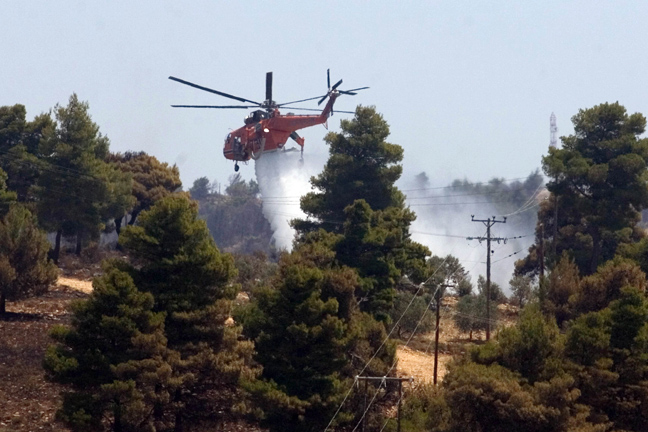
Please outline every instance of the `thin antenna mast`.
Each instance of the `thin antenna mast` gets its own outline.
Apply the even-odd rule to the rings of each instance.
[[[550,117],[550,147],[556,148],[557,146],[557,134],[558,130],[556,121],[556,117],[553,111]]]

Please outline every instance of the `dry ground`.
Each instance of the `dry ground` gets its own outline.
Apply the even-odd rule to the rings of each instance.
[[[415,335],[409,343],[402,342],[397,349],[398,363],[397,375],[401,377],[412,376],[417,382],[433,383],[434,369],[434,331],[420,335]],[[449,362],[458,355],[465,353],[472,345],[485,343],[485,332],[474,332],[471,342],[468,335],[461,332],[456,328],[452,315],[457,300],[451,296],[443,300],[449,309],[442,309],[439,336],[439,351],[437,373],[437,381],[441,382],[446,372],[446,367]],[[516,321],[518,313],[517,308],[509,305],[498,305],[502,326],[510,326]],[[493,329],[492,335],[496,334],[496,329]]]
[[[100,274],[101,270],[99,264],[90,264],[64,259],[61,264],[61,274],[57,282],[45,295],[16,302],[7,302],[8,315],[0,319],[0,432],[45,431],[70,431],[53,419],[60,400],[59,394],[63,388],[59,385],[45,381],[41,361],[50,342],[49,332],[55,324],[68,324],[70,320],[68,309],[71,300],[86,298],[92,289],[92,278]],[[432,382],[434,365],[434,331],[426,334],[416,335],[406,346],[404,341],[398,348],[398,376],[413,376],[417,382]],[[468,342],[468,335],[457,331],[451,316],[455,300],[448,298],[445,303],[451,307],[443,313],[440,328],[438,380],[442,381],[448,362],[465,351],[470,344],[482,343],[485,338],[484,332],[473,334],[473,342]],[[509,325],[515,321],[518,311],[508,305],[501,308],[504,325]],[[226,431],[250,430],[241,425],[228,425]]]
[[[0,432],[9,432],[46,431],[69,432],[70,430],[60,423],[55,421],[55,414],[59,406],[62,386],[45,380],[42,362],[47,346],[52,343],[49,333],[53,325],[70,323],[68,308],[73,300],[86,298],[92,289],[92,278],[100,274],[101,270],[99,264],[88,264],[64,257],[61,261],[61,274],[56,284],[50,287],[49,292],[41,296],[14,302],[7,302],[7,315],[0,318]],[[257,432],[261,430],[242,424],[228,424],[221,426],[220,432]]]
[[[85,293],[76,289],[56,284],[46,295],[17,302],[7,302],[7,316],[0,319],[0,432],[17,431],[65,431],[69,430],[53,420],[58,406],[61,386],[45,381],[42,366],[42,361],[46,348],[50,344],[49,331],[55,324],[66,324],[70,321],[67,308],[71,300],[86,297]]]

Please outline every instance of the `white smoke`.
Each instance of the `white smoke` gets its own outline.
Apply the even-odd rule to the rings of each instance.
[[[467,193],[450,187],[432,187],[428,180],[419,177],[415,180],[402,182],[402,189],[407,197],[406,203],[418,216],[410,228],[414,240],[429,247],[434,255],[443,256],[451,254],[459,259],[472,276],[472,282],[476,283],[478,275],[486,273],[486,242],[465,239],[469,237],[486,237],[485,224],[471,221],[471,215],[475,215],[475,219],[487,219],[497,215],[497,220],[503,220],[503,213],[492,201],[493,197]],[[263,203],[263,212],[273,231],[273,240],[277,248],[291,250],[295,232],[290,225],[290,220],[307,217],[300,207],[300,197],[311,191],[310,178],[321,173],[326,158],[324,154],[307,154],[303,161],[299,151],[278,151],[265,154],[255,162],[255,171]],[[508,283],[512,275],[515,261],[524,257],[533,241],[540,190],[536,190],[524,206],[508,210],[507,223],[496,223],[491,229],[491,237],[507,238],[507,242],[491,242],[491,268],[492,279],[508,292]]]
[[[538,195],[542,188],[536,191],[524,205],[510,210],[504,213],[491,201],[495,198],[484,195],[471,194],[451,187],[433,187],[426,181],[420,181],[407,182],[403,189],[407,196],[406,204],[418,215],[410,227],[413,240],[427,246],[434,255],[443,256],[450,254],[458,258],[464,267],[472,275],[471,280],[475,285],[478,275],[486,275],[487,244],[485,240],[481,242],[475,238],[486,237],[486,227],[484,223],[472,221],[472,215],[479,220],[485,220],[496,216],[496,220],[503,221],[503,216],[508,213],[506,223],[495,223],[491,228],[491,237],[507,238],[506,242],[491,242],[491,278],[507,292],[514,268],[515,261],[526,256],[529,247],[534,241],[534,233],[539,200]],[[475,240],[466,240],[472,236]]]
[[[277,248],[291,250],[295,232],[290,225],[290,220],[298,218],[306,218],[305,214],[300,207],[300,197],[311,191],[310,178],[320,173],[323,165],[321,158],[308,154],[302,159],[300,151],[279,151],[265,154],[255,162],[255,171],[262,199],[264,215],[269,222],[273,231],[273,239]]]

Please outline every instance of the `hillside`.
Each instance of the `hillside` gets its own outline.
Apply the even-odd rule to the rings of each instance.
[[[63,390],[63,386],[45,380],[41,363],[47,347],[51,342],[48,334],[53,325],[70,323],[69,307],[72,301],[86,298],[92,289],[92,278],[100,274],[100,265],[81,262],[66,255],[62,261],[61,274],[56,284],[51,286],[49,292],[41,296],[15,302],[9,302],[7,306],[9,314],[0,321],[0,374],[4,379],[0,380],[0,432],[19,431],[70,431],[55,419],[55,414],[60,402],[59,393]],[[432,382],[434,359],[434,332],[414,336],[406,347],[403,341],[398,348],[398,376],[414,376],[417,383]],[[445,366],[454,356],[465,351],[469,344],[466,337],[457,330],[452,319],[454,301],[450,297],[447,302],[450,306],[442,316],[440,337],[439,380],[445,373]],[[253,430],[249,425],[231,424],[226,426],[228,431]],[[511,324],[516,316],[503,314],[505,324]],[[485,339],[483,334],[475,333],[473,344]]]

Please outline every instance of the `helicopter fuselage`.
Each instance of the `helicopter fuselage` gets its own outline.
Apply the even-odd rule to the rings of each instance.
[[[297,115],[290,113],[282,116],[277,108],[268,111],[260,110],[254,111],[246,117],[244,126],[235,130],[228,134],[225,140],[223,151],[225,158],[236,161],[247,161],[251,159],[257,159],[262,154],[279,150],[284,147],[288,139],[292,137],[303,149],[304,139],[295,134],[297,130],[320,124],[325,124],[329,117],[338,94],[334,92],[330,96],[329,100],[320,114],[316,115]]]

